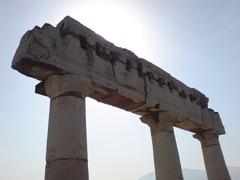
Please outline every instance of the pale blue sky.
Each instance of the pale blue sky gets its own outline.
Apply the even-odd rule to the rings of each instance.
[[[159,66],[189,86],[199,89],[210,98],[210,107],[220,112],[227,134],[220,137],[222,148],[226,162],[230,166],[240,166],[240,147],[239,130],[240,124],[239,117],[240,87],[239,83],[240,71],[240,24],[239,20],[240,14],[240,0],[203,0],[199,1],[193,0],[163,0],[115,1],[111,0],[99,1],[76,1],[72,0],[64,1],[48,1],[14,0],[2,1],[0,3],[0,72],[1,84],[0,119],[1,123],[0,130],[0,180],[42,180],[44,176],[45,155],[49,104],[49,99],[34,93],[34,88],[37,81],[22,75],[10,68],[12,58],[23,34],[36,25],[42,26],[46,22],[56,25],[65,15],[70,15],[117,45],[128,48],[140,56]],[[133,180],[154,170],[150,132],[147,126],[139,121],[137,116],[127,112],[112,107],[97,103],[93,100],[87,99],[87,118],[90,180]],[[193,139],[191,133],[175,129],[181,162],[183,168],[204,169],[200,143]]]

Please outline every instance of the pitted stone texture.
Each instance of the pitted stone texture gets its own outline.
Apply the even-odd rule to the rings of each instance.
[[[196,138],[201,142],[202,150],[203,155],[206,169],[208,178],[210,180],[231,180],[225,161],[223,155],[220,145],[218,137],[218,135],[215,131],[211,130],[203,132],[202,132],[195,135],[193,136]]]
[[[143,116],[142,120],[150,125],[152,137],[157,180],[163,179],[167,180],[178,179],[183,179],[173,130],[173,126],[197,133],[205,131],[197,136],[201,142],[209,179],[230,179],[217,137],[225,132],[219,114],[208,108],[208,98],[196,89],[187,86],[160,68],[145,60],[136,56],[132,51],[117,47],[70,17],[65,17],[56,27],[46,24],[41,28],[36,27],[24,35],[17,50],[11,67],[26,75],[42,81],[37,85],[36,92],[50,97],[51,101],[47,153],[46,180],[88,180],[86,130],[84,97],[88,96],[97,100],[137,114]],[[209,129],[215,133],[208,135]]]
[[[60,96],[63,94],[67,94],[71,93],[77,96],[81,97],[85,97],[93,92],[93,91],[94,90],[89,88],[89,84],[91,84],[90,78],[86,76],[80,76],[72,74],[57,75],[56,73],[56,75],[52,75],[50,76],[45,80],[37,84],[36,89],[35,88],[36,93],[48,96],[52,99],[56,97]]]
[[[154,157],[155,165],[156,179],[159,180],[163,179],[168,180],[172,180],[174,179],[179,180],[183,180],[183,174],[182,176],[180,161],[177,149],[176,144],[175,136],[173,131],[160,131],[157,133],[152,133],[152,138]]]
[[[161,112],[159,115],[153,116],[145,115],[145,116],[141,118],[141,120],[149,125],[150,127],[152,139],[153,148],[154,160],[155,168],[156,180],[183,180],[183,178],[180,161],[175,137],[173,128],[173,124],[170,120],[163,116],[161,116]]]
[[[47,163],[46,168],[46,180],[67,180],[65,179],[74,180],[88,180],[87,147],[87,141],[85,113],[85,100],[80,97],[73,96],[70,94],[64,94],[57,97],[51,99],[50,109],[49,126],[48,130],[47,151],[46,159]]]
[[[46,165],[45,180],[88,180],[89,178],[87,165],[87,161],[84,161],[76,159],[61,159],[63,160],[54,161]]]
[[[87,160],[87,142],[86,131],[85,108],[85,100],[81,98],[72,96],[68,96],[62,95],[64,96],[57,97],[51,100],[50,108],[50,112],[48,134],[47,157],[47,161],[50,162],[58,159],[67,158],[78,158]]]
[[[72,74],[84,81],[86,83],[80,83],[79,86],[84,86],[92,91],[86,95],[101,102],[112,105],[137,114],[143,115],[151,109],[161,112],[166,112],[174,119],[174,125],[183,129],[195,132],[199,132],[199,130],[215,129],[218,134],[225,133],[224,128],[221,122],[220,116],[212,116],[212,113],[208,107],[208,98],[203,94],[194,88],[190,88],[160,68],[149,62],[143,59],[138,57],[132,52],[126,49],[118,47],[111,43],[70,17],[65,17],[56,27],[46,24],[41,28],[36,27],[24,35],[12,63],[12,67],[24,74],[43,81],[50,76],[54,74]]]

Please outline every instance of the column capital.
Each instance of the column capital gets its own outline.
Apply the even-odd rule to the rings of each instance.
[[[205,147],[206,147],[214,145],[219,145],[219,141],[218,137],[219,137],[218,133],[214,130],[207,130],[205,131],[204,131],[194,134],[193,137],[199,140],[204,148]]]
[[[150,126],[152,132],[159,131],[173,132],[173,123],[167,114],[168,113],[158,112],[150,112],[148,113],[147,113],[141,117],[140,116],[140,120],[144,123],[145,123]]]
[[[90,92],[91,94],[91,89],[85,84],[84,80],[77,75],[71,74],[66,74],[58,75],[60,74],[55,74],[50,76],[45,80],[36,85],[35,91],[36,93],[50,97],[51,99],[59,96],[66,95],[70,95],[79,97],[84,98],[89,95]]]

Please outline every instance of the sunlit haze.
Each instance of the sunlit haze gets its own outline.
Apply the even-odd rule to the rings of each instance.
[[[156,0],[122,1],[106,0],[102,1],[92,0],[47,1],[13,0],[0,3],[0,18],[1,22],[0,37],[0,49],[1,105],[0,114],[1,118],[0,139],[1,146],[0,151],[0,180],[44,180],[45,157],[49,107],[49,99],[34,93],[37,81],[21,74],[11,69],[11,61],[23,34],[37,25],[41,26],[45,23],[49,23],[55,26],[67,15],[72,17],[117,46],[129,49],[134,52],[137,56],[145,59],[160,67],[191,87],[197,88],[209,97],[209,106],[219,112],[226,130],[226,134],[219,137],[227,165],[231,166],[240,167],[240,157],[239,122],[240,113],[238,109],[240,100],[240,88],[238,77],[240,77],[240,39],[239,35],[240,25],[239,19],[240,13],[240,2],[235,0],[192,1]],[[149,127],[141,122],[138,116],[116,108],[99,103],[94,100],[87,98],[87,125],[89,170],[90,180],[137,180],[142,176],[154,171],[151,139]],[[177,142],[182,168],[199,169],[205,169],[203,160],[200,143],[192,137],[192,133],[175,128]]]

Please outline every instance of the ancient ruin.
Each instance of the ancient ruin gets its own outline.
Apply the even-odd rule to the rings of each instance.
[[[183,179],[177,147],[173,129],[174,126],[195,133],[194,137],[200,140],[208,177],[211,180],[229,180],[230,178],[222,153],[218,137],[225,133],[219,114],[208,107],[208,98],[197,90],[187,86],[160,68],[145,60],[136,56],[132,51],[117,47],[70,17],[65,17],[56,27],[46,24],[41,28],[36,26],[33,30],[28,31],[22,38],[13,60],[12,67],[21,73],[41,81],[36,87],[36,93],[47,96],[51,99],[48,135],[45,180],[88,180],[88,166],[85,109],[85,97],[90,97],[96,100],[131,112],[141,116],[141,121],[149,125],[151,132],[156,176],[156,180],[179,180]]]

